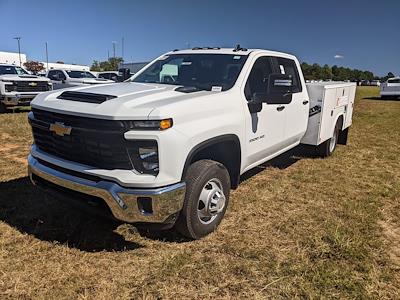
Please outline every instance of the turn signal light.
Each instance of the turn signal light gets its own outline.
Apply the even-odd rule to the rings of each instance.
[[[160,128],[161,130],[165,130],[171,128],[173,124],[172,119],[164,119],[160,121]]]

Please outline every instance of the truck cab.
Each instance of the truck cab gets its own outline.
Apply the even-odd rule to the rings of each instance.
[[[5,112],[7,108],[21,106],[29,106],[32,99],[40,93],[43,92],[52,90],[52,85],[49,79],[29,74],[24,68],[18,66],[7,64],[0,64],[0,112]]]
[[[101,84],[112,83],[115,81],[102,78],[98,78],[92,73],[88,71],[78,70],[54,69],[48,71],[47,76],[51,81],[55,89],[60,89],[77,86],[88,85]]]
[[[351,94],[333,91],[331,100],[324,100],[324,92],[314,101],[324,114],[311,113],[309,93],[298,61],[294,55],[266,50],[237,48],[232,49],[212,48],[198,48],[169,52],[159,57],[124,83],[54,91],[34,100],[29,118],[35,142],[28,159],[30,176],[33,183],[49,190],[73,191],[74,197],[79,194],[96,198],[108,207],[113,217],[122,221],[142,225],[156,225],[166,228],[174,227],[185,236],[196,239],[214,231],[222,219],[228,206],[230,190],[239,186],[241,175],[256,166],[300,144],[302,140],[317,147],[323,156],[329,156],[335,149],[339,136],[346,126],[340,119],[345,112],[352,112]],[[311,114],[316,121],[318,117],[326,119],[309,124]],[[323,110],[324,102],[331,102],[329,109]],[[325,124],[326,129],[320,130],[320,124]]]

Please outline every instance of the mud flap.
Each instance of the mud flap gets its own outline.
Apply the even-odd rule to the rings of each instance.
[[[348,136],[349,128],[347,128],[339,132],[338,143],[339,144],[343,145],[347,145]]]

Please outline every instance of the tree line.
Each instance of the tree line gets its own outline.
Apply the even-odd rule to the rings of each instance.
[[[326,64],[323,67],[315,63],[311,65],[305,62],[302,62],[301,66],[304,76],[306,80],[324,80],[343,81],[347,80],[354,81],[359,81],[368,80],[366,81],[376,80],[385,81],[389,78],[394,77],[394,73],[390,72],[384,77],[375,76],[373,72],[369,71],[365,71],[343,67],[335,65],[331,67]]]

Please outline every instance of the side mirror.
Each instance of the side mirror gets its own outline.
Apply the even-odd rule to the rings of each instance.
[[[118,71],[119,75],[121,79],[121,81],[124,81],[130,78],[131,77],[130,74],[130,69],[128,68],[120,68]]]
[[[268,86],[268,94],[273,94],[271,95],[278,94],[285,94],[292,93],[293,89],[293,79],[291,75],[281,74],[271,74],[269,75]]]
[[[256,113],[261,111],[262,109],[262,105],[266,98],[266,94],[262,93],[254,93],[252,98],[249,102],[248,100],[248,107],[251,114]]]
[[[291,102],[294,85],[293,79],[291,75],[281,74],[271,74],[269,76],[267,94],[267,104],[283,104]]]

